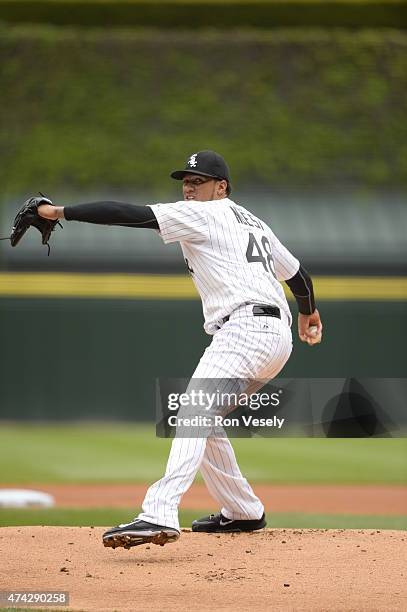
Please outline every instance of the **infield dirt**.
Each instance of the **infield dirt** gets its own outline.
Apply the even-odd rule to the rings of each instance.
[[[161,547],[152,545],[136,547],[129,550],[104,548],[100,541],[104,528],[76,527],[9,527],[0,529],[0,553],[1,557],[0,590],[22,589],[70,591],[70,610],[105,611],[186,610],[190,611],[229,610],[305,610],[344,611],[407,610],[406,568],[407,562],[407,534],[401,531],[359,530],[308,530],[270,529],[249,534],[196,534],[184,529],[179,542]]]
[[[407,507],[407,487],[403,485],[348,485],[330,484],[283,485],[256,483],[255,491],[265,505],[266,511],[281,512],[302,512],[334,514],[391,515],[405,515]],[[37,488],[54,496],[56,505],[60,507],[109,507],[138,508],[142,504],[148,485],[132,484],[65,484],[31,485],[30,488]],[[182,500],[182,509],[200,510],[214,507],[214,502],[203,484],[194,483]]]

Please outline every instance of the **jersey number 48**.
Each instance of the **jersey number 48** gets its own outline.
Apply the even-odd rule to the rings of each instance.
[[[253,233],[249,233],[249,240],[246,252],[246,258],[249,263],[262,263],[263,266],[266,272],[271,272],[276,277],[272,254],[272,250],[270,242],[267,237],[263,235],[261,239],[261,244],[263,248],[260,246]]]

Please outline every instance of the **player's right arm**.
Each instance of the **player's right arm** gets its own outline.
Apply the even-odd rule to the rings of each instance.
[[[38,213],[41,217],[54,220],[61,219],[72,220],[105,225],[116,225],[130,227],[141,227],[155,229],[160,229],[155,214],[150,206],[141,206],[117,202],[106,201],[108,202],[97,202],[64,207],[60,206],[42,205],[38,207]]]
[[[318,310],[316,308],[312,279],[304,267],[300,265],[298,270],[295,275],[290,278],[285,280],[293,295],[296,300],[299,312],[298,317],[298,333],[301,340],[311,345],[321,342],[322,336],[322,324]]]
[[[320,316],[315,304],[315,300],[312,280],[307,271],[285,246],[281,243],[275,235],[271,231],[272,250],[274,263],[277,279],[280,281],[285,281],[293,295],[297,303],[299,313],[298,316],[298,333],[300,340],[312,345],[320,342],[322,337],[322,324]]]

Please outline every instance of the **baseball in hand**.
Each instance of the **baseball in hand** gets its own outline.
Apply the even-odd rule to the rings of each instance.
[[[318,331],[318,327],[315,325],[311,325],[308,329],[308,334],[307,343],[311,346],[314,344],[318,344],[321,342],[322,336],[321,332]]]
[[[321,341],[322,334],[318,332],[318,327],[316,326],[310,326],[308,329],[308,334],[312,336],[313,337],[308,337],[307,342],[310,345],[317,344],[315,343],[320,343]]]

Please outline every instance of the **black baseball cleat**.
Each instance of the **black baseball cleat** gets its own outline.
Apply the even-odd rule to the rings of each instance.
[[[194,521],[192,524],[192,531],[195,532],[221,533],[228,532],[248,532],[261,529],[266,526],[265,513],[260,519],[250,520],[238,520],[228,519],[220,513],[215,515],[213,514]]]
[[[175,542],[181,534],[174,528],[152,524],[136,518],[133,522],[126,524],[121,524],[106,531],[103,535],[103,543],[105,547],[113,547],[111,548],[122,547],[128,549],[135,546],[151,543],[163,546],[167,543]]]

